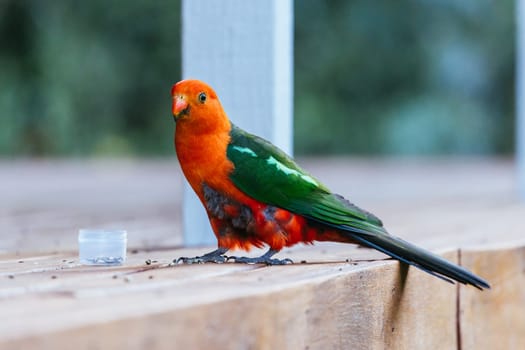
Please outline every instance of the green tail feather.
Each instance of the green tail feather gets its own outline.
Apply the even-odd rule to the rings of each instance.
[[[445,259],[415,245],[396,237],[385,233],[381,234],[367,232],[358,228],[341,225],[330,225],[347,233],[351,239],[360,243],[365,246],[376,249],[392,257],[405,263],[416,267],[432,275],[442,279],[450,283],[454,283],[452,280],[465,284],[469,284],[481,290],[485,288],[490,288],[488,282],[464,268],[450,262]]]
[[[435,276],[451,282],[448,278],[452,279],[464,284],[469,284],[481,290],[484,288],[490,288],[488,282],[472,273],[466,269],[450,262],[443,258],[396,237],[390,236],[373,236],[365,237],[361,236],[358,238],[354,235],[354,239],[360,240],[363,244],[368,245],[404,262],[417,267]]]

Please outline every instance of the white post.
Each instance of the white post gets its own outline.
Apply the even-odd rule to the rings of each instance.
[[[518,184],[521,197],[525,199],[525,19],[525,1],[517,0],[516,7],[516,13],[517,31],[516,35],[517,39],[517,43],[516,88],[516,157],[518,172]]]
[[[241,128],[268,139],[290,154],[292,150],[292,110],[293,4],[292,0],[267,0],[259,1],[237,0],[184,0],[182,4],[182,70],[183,78],[193,78],[205,81],[215,89],[230,119]],[[216,240],[209,225],[204,209],[191,189],[186,184],[183,211],[183,225],[185,245],[208,245],[215,244]]]

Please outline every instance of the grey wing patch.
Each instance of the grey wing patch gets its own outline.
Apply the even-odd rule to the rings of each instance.
[[[211,216],[229,223],[233,229],[238,230],[241,232],[252,233],[255,220],[254,219],[252,212],[248,207],[232,200],[216,191],[206,184],[202,184],[206,204],[206,208]],[[238,214],[232,218],[225,209],[226,206],[236,207]]]

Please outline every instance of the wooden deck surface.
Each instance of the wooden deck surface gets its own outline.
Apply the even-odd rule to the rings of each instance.
[[[236,264],[169,266],[173,258],[201,254],[214,247],[181,249],[180,216],[182,179],[175,158],[152,161],[0,161],[0,307],[3,313],[0,328],[0,349],[94,349],[117,348],[138,349],[208,348],[221,349],[289,349],[434,348],[438,349],[525,348],[525,204],[517,199],[513,165],[510,161],[497,159],[377,160],[335,158],[330,159],[304,159],[301,163],[330,187],[381,217],[391,233],[440,253],[489,280],[493,289],[481,292],[472,287],[454,286],[412,268],[408,269],[376,252],[347,245],[327,243],[286,249],[279,256],[292,258],[297,264],[289,266],[265,266]],[[120,267],[89,267],[78,264],[76,237],[78,229],[87,227],[122,228],[129,231],[128,261]]]

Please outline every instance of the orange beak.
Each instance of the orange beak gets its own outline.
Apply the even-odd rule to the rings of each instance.
[[[176,120],[182,116],[183,115],[187,114],[189,110],[189,107],[187,102],[182,95],[178,95],[173,98],[172,112]]]

